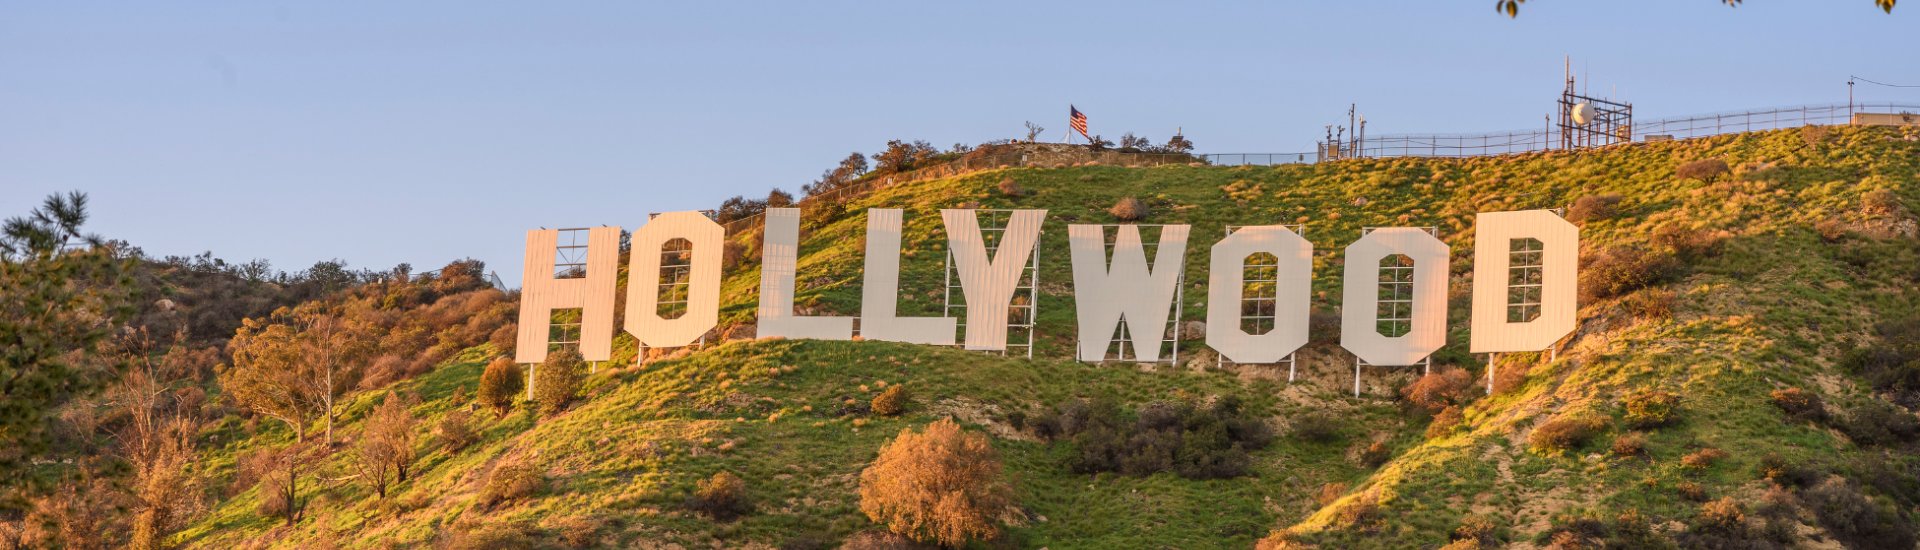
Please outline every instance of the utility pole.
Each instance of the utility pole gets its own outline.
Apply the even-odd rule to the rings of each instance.
[[[1854,95],[1855,77],[1850,76],[1848,83],[1849,111],[1848,125],[1852,123],[1852,119],[1854,115]]]

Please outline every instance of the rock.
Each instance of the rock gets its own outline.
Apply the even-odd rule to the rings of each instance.
[[[1204,321],[1191,320],[1180,324],[1180,331],[1179,340],[1186,341],[1201,340],[1205,338],[1206,332],[1206,325]],[[1172,337],[1173,327],[1170,326],[1167,330],[1163,332],[1163,337]]]

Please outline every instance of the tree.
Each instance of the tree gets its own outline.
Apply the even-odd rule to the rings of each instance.
[[[971,540],[986,540],[998,537],[1001,523],[1018,517],[1009,486],[1000,479],[1001,465],[986,436],[965,432],[949,418],[928,425],[923,434],[904,428],[897,437],[882,448],[876,461],[860,474],[860,509],[873,521],[886,524],[890,530],[921,542],[936,542],[944,546],[959,547]]]
[[[832,191],[851,183],[869,172],[869,166],[867,157],[858,152],[852,152],[834,167],[823,172],[822,176],[813,183],[802,186],[802,192],[807,196],[813,196]]]
[[[223,366],[219,378],[220,387],[238,402],[253,412],[285,422],[296,433],[296,441],[304,442],[307,427],[315,415],[314,403],[321,401],[312,394],[316,388],[305,368],[310,364],[301,357],[301,337],[290,324],[274,323],[260,319],[246,319],[227,346],[233,361],[231,366]]]
[[[331,447],[339,399],[357,386],[364,372],[364,360],[370,349],[357,330],[341,318],[328,314],[313,307],[295,309],[295,319],[305,328],[301,332],[299,342],[301,357],[308,365],[306,371],[310,388],[306,393],[315,401],[314,405],[325,422],[325,443]]]
[[[1025,126],[1027,133],[1026,142],[1037,142],[1038,137],[1045,131],[1044,127],[1029,121],[1025,122]]]
[[[1525,3],[1528,0],[1496,0],[1496,12],[1504,13],[1511,17],[1517,17],[1520,5]],[[1896,0],[1874,0],[1874,4],[1885,12],[1890,14],[1895,5]],[[1730,7],[1736,7],[1742,3],[1742,0],[1722,0],[1722,2]]]
[[[491,408],[498,414],[503,415],[510,410],[519,393],[523,388],[521,368],[508,357],[499,357],[488,364],[482,374],[478,391],[476,397],[482,404]]]
[[[769,192],[769,194],[765,201],[765,207],[770,208],[785,208],[794,206],[796,204],[793,195],[779,188],[775,188]]]
[[[181,528],[201,504],[201,481],[189,468],[198,457],[192,441],[200,426],[193,409],[181,396],[192,386],[183,386],[177,382],[193,380],[203,361],[210,362],[212,358],[187,349],[184,331],[175,335],[173,344],[163,356],[152,353],[144,332],[136,333],[134,345],[126,346],[142,359],[108,395],[108,400],[124,412],[127,420],[114,435],[118,445],[118,455],[132,467],[133,482],[130,487],[136,511],[131,532],[130,549],[162,549],[167,535]]]
[[[541,413],[549,415],[563,411],[576,397],[580,380],[580,371],[584,369],[585,363],[578,351],[571,348],[567,348],[548,354],[547,360],[535,369],[533,394]]]
[[[354,467],[380,498],[384,498],[391,484],[406,482],[410,465],[415,457],[415,426],[417,421],[410,412],[411,406],[418,400],[411,396],[389,392],[385,399],[367,418],[361,438],[356,442]]]
[[[894,173],[912,169],[930,159],[938,152],[934,146],[923,140],[908,141],[902,140],[889,140],[885,150],[872,156],[875,163],[875,171],[883,173]]]
[[[1152,145],[1151,141],[1147,138],[1128,132],[1121,137],[1118,147],[1121,151],[1130,152],[1138,152],[1150,149]]]
[[[1190,153],[1194,148],[1194,144],[1183,135],[1179,134],[1174,134],[1162,148],[1165,152],[1174,153]]]
[[[295,443],[283,449],[267,451],[262,458],[265,471],[260,479],[260,490],[263,496],[261,511],[266,515],[283,517],[286,524],[291,526],[298,520],[303,509],[299,500],[300,490],[299,477],[311,468],[309,452],[304,443]]]
[[[122,362],[99,349],[129,313],[132,263],[99,237],[80,232],[88,217],[84,193],[50,196],[27,216],[8,219],[0,229],[0,486],[9,486],[26,473],[25,458],[43,453],[48,445],[47,413],[71,398],[97,389],[122,368]]]

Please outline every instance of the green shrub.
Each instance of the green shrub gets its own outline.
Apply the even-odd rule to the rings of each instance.
[[[533,394],[540,412],[546,415],[556,414],[566,409],[577,396],[582,371],[586,365],[577,351],[566,349],[549,354],[547,360],[535,369]]]
[[[1889,503],[1876,501],[1865,496],[1852,484],[1841,478],[1831,478],[1802,492],[1802,500],[1823,527],[1848,548],[1910,550],[1916,547],[1915,523]]]
[[[1329,443],[1339,439],[1344,426],[1340,418],[1330,413],[1316,411],[1304,414],[1294,419],[1289,427],[1288,435],[1293,438],[1304,442]]]
[[[697,483],[696,489],[688,501],[687,508],[721,521],[730,521],[749,512],[751,508],[744,480],[731,472],[721,471],[708,478]]]
[[[1679,398],[1676,394],[1662,390],[1641,390],[1628,395],[1624,400],[1625,414],[1623,420],[1628,426],[1637,429],[1650,429],[1670,424],[1677,418]]]
[[[493,506],[508,501],[529,497],[545,489],[546,479],[543,471],[529,462],[515,460],[501,462],[489,473],[483,486],[480,501],[487,506]]]
[[[1875,328],[1875,338],[1871,343],[1850,352],[1843,362],[1851,371],[1864,377],[1876,391],[1886,394],[1896,403],[1909,408],[1920,407],[1920,316],[1910,316],[1878,323]]]
[[[1529,446],[1536,451],[1546,454],[1562,454],[1585,445],[1591,438],[1605,428],[1605,421],[1597,417],[1583,416],[1561,416],[1548,421],[1535,428],[1529,436]]]
[[[1838,428],[1861,446],[1882,446],[1910,442],[1920,430],[1920,420],[1906,410],[1878,399],[1870,399],[1859,406],[1849,409],[1845,420]]]
[[[873,414],[884,416],[894,416],[900,414],[905,410],[908,398],[904,389],[901,385],[895,384],[887,388],[871,400],[871,410]]]
[[[1825,475],[1815,469],[1799,464],[1789,462],[1777,454],[1769,453],[1761,458],[1756,467],[1760,477],[1783,487],[1803,488],[1819,482]]]
[[[523,373],[520,366],[507,357],[499,357],[490,362],[482,373],[476,398],[481,404],[490,408],[500,415],[509,411],[523,389]]]
[[[1263,448],[1274,438],[1271,430],[1261,417],[1244,410],[1238,397],[1224,396],[1203,407],[1186,401],[1149,403],[1133,415],[1109,399],[1071,400],[1056,407],[1054,412],[1034,420],[1035,430],[1051,440],[1069,440],[1074,447],[1070,468],[1081,473],[1116,472],[1137,477],[1168,471],[1192,479],[1216,479],[1243,476],[1252,463],[1248,451]]]

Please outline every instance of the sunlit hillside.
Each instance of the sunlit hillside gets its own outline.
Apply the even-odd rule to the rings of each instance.
[[[631,338],[617,340],[617,364],[586,376],[582,400],[547,417],[523,404],[501,415],[474,402],[483,369],[506,340],[495,337],[381,388],[349,395],[335,429],[344,449],[387,395],[418,395],[411,475],[378,498],[342,449],[302,470],[304,512],[290,527],[262,507],[266,487],[237,485],[172,539],[190,547],[493,547],[828,548],[884,528],[860,511],[859,474],[894,435],[948,416],[991,438],[1022,516],[986,547],[1108,548],[1323,547],[1493,547],[1605,542],[1617,546],[1760,547],[1822,542],[1865,548],[1913,546],[1920,501],[1920,430],[1911,407],[1918,405],[1920,242],[1911,205],[1920,205],[1920,144],[1913,129],[1839,128],[1765,132],[1595,150],[1467,159],[1370,159],[1277,167],[1015,168],[899,185],[840,204],[806,203],[798,281],[799,307],[808,313],[858,315],[866,208],[907,209],[901,313],[939,315],[946,292],[939,208],[1037,208],[1049,211],[1041,253],[1038,341],[1032,359],[892,343],[753,340],[751,326],[759,281],[757,231],[736,235],[723,292],[722,326],[703,349],[666,352],[636,366]],[[1192,224],[1183,318],[1205,320],[1206,249],[1230,225],[1301,224],[1316,247],[1313,342],[1302,350],[1298,382],[1277,366],[1220,366],[1198,338],[1183,342],[1178,364],[1087,364],[1071,361],[1075,333],[1066,223],[1115,223],[1109,209],[1126,196],[1146,202],[1145,224]],[[1484,357],[1465,352],[1475,212],[1569,207],[1585,246],[1579,329],[1552,353],[1502,355],[1493,396],[1484,393]],[[1449,343],[1424,381],[1417,369],[1366,369],[1360,398],[1353,397],[1353,358],[1335,342],[1342,249],[1372,226],[1434,226],[1453,250]],[[1230,398],[1273,430],[1272,442],[1249,446],[1244,474],[1219,477],[1075,472],[1082,443],[1042,433],[1039,420],[1083,397],[1118,402],[1131,416],[1157,402],[1211,403]],[[237,411],[200,432],[205,476],[230,483],[244,458],[295,439],[281,421],[248,421]],[[750,507],[724,522],[691,509],[697,484],[725,470],[742,478]],[[898,417],[873,413],[870,401],[890,387],[906,388],[907,408]],[[491,487],[508,465],[539,480],[522,492]],[[444,426],[452,413],[469,418],[473,441],[449,446]]]

